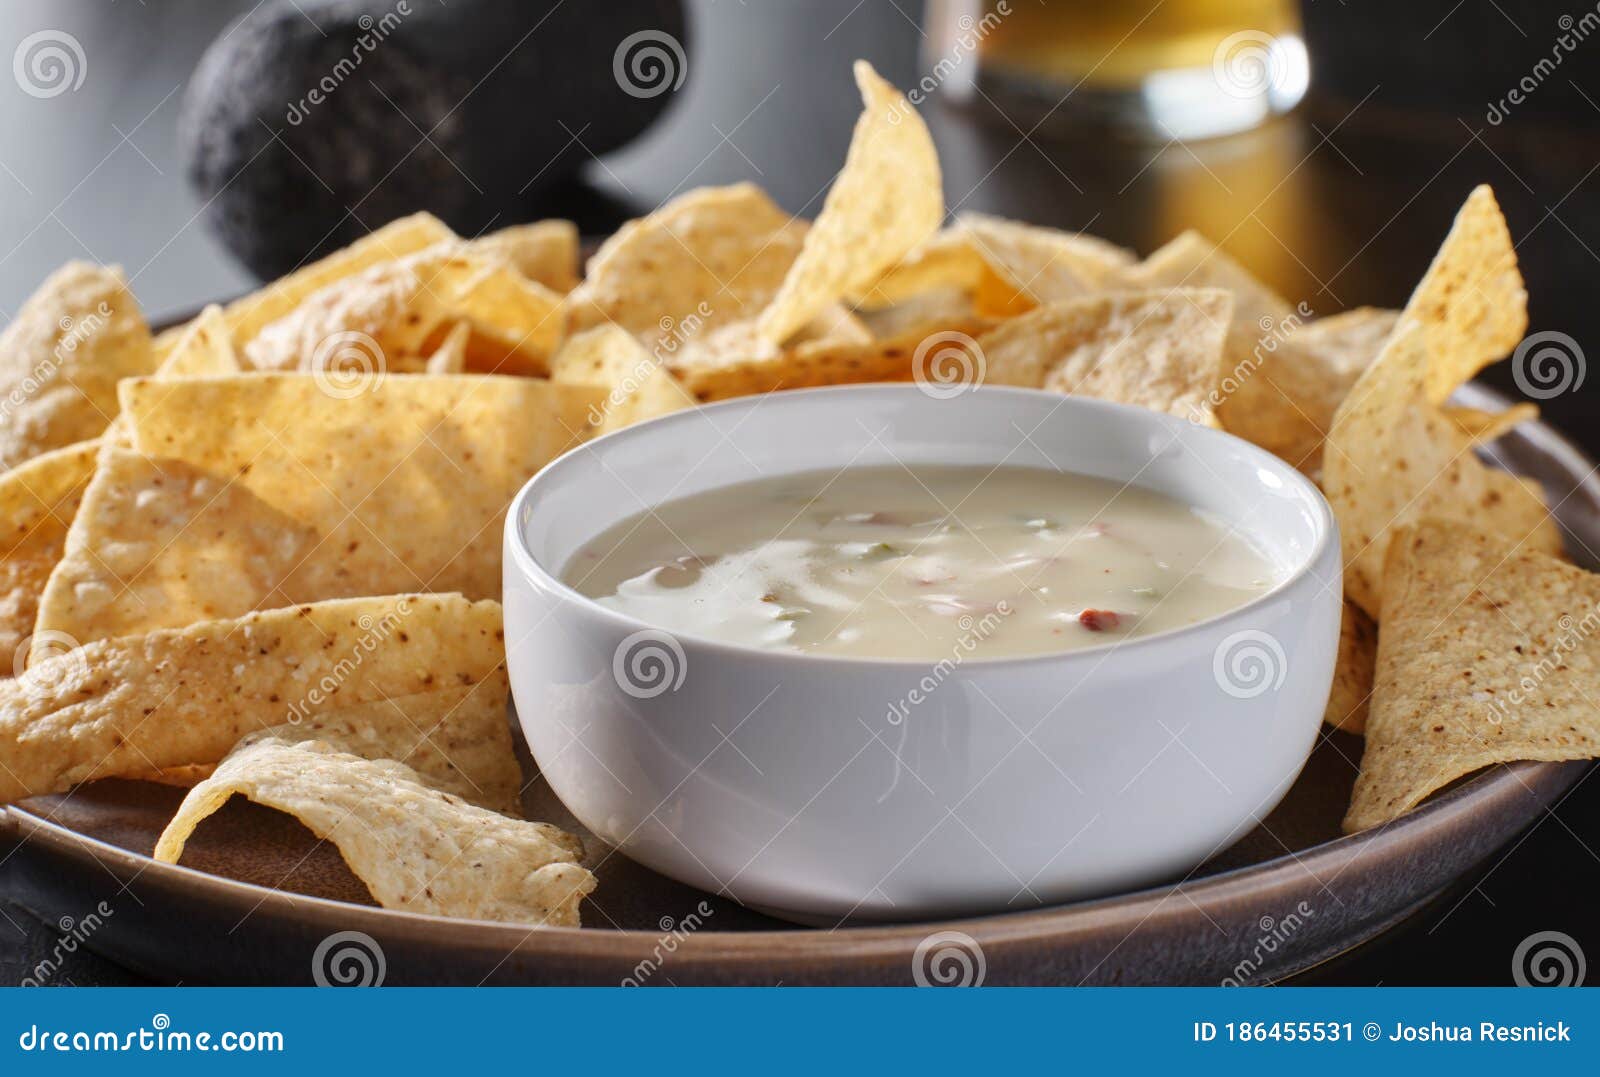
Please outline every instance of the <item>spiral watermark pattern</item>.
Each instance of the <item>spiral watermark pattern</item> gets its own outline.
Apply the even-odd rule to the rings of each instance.
[[[653,98],[681,87],[687,75],[687,57],[682,45],[674,36],[659,30],[642,30],[629,35],[618,44],[613,57],[613,73],[618,86],[630,96],[642,99]]]
[[[75,651],[81,646],[80,642],[66,633],[54,630],[45,630],[24,638],[16,649],[13,658],[13,675],[20,677],[30,665],[60,657]]]
[[[1586,376],[1586,361],[1581,348],[1572,336],[1558,331],[1542,331],[1527,336],[1515,349],[1512,360],[1513,379],[1519,390],[1530,399],[1545,400],[1580,389]]]
[[[335,333],[323,339],[314,350],[309,363],[314,382],[324,394],[335,399],[350,400],[374,390],[382,384],[387,372],[386,358],[381,347],[373,337],[365,333],[350,330]]]
[[[1256,98],[1283,88],[1289,79],[1289,68],[1274,36],[1258,30],[1243,30],[1230,35],[1220,41],[1212,54],[1213,76],[1218,87],[1228,96],[1243,99]]]
[[[941,931],[928,936],[917,945],[912,958],[912,979],[918,987],[975,987],[983,985],[987,969],[985,956],[980,945],[972,936],[956,931]]]
[[[623,639],[614,652],[612,667],[614,679],[624,692],[636,699],[650,699],[680,688],[686,678],[687,662],[683,647],[674,637],[664,631],[646,629],[634,633]]]
[[[1550,930],[1536,933],[1525,938],[1517,947],[1512,957],[1512,977],[1518,987],[1582,987],[1586,977],[1586,959],[1581,947],[1573,937],[1562,932]]]
[[[1257,630],[1242,630],[1228,636],[1218,644],[1213,657],[1213,672],[1215,681],[1224,692],[1237,699],[1251,699],[1281,687],[1287,674],[1287,660],[1282,645],[1270,634]]]
[[[61,30],[47,29],[30,34],[19,43],[13,55],[13,74],[17,85],[30,96],[41,99],[53,98],[79,89],[84,83],[87,72],[86,55],[80,42],[71,34]]]
[[[327,937],[316,947],[312,960],[312,977],[318,987],[370,987],[381,986],[386,976],[386,959],[382,948],[374,938],[362,932],[350,930],[338,932]]]
[[[942,331],[924,338],[917,347],[912,358],[913,381],[924,394],[935,399],[952,399],[983,384],[986,372],[986,358],[974,337],[958,331]]]

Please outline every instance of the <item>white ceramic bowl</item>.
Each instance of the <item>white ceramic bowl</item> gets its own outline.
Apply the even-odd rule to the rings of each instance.
[[[1249,830],[1288,791],[1314,744],[1331,683],[1342,607],[1338,531],[1327,504],[1312,484],[1282,461],[1235,437],[1141,409],[1029,390],[984,388],[941,399],[909,384],[783,392],[675,414],[595,440],[551,463],[520,492],[508,517],[505,548],[505,610],[509,666],[517,713],[536,761],[557,795],[593,833],[660,873],[794,920],[901,919],[984,913],[1104,894],[1181,875]],[[1139,484],[1201,508],[1243,532],[1281,568],[1285,582],[1248,604],[1184,629],[1058,655],[945,663],[778,653],[662,631],[597,605],[560,581],[563,565],[591,537],[654,504],[729,484],[806,470],[895,463],[1050,467]]]

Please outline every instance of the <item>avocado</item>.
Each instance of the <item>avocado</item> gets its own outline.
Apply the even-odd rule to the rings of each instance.
[[[466,235],[536,216],[538,199],[594,155],[612,151],[644,131],[673,99],[687,72],[688,31],[679,0],[612,0],[606,3],[474,0],[271,0],[229,28],[206,50],[186,90],[179,123],[180,146],[210,227],[251,272],[276,277],[403,214],[426,209]]]

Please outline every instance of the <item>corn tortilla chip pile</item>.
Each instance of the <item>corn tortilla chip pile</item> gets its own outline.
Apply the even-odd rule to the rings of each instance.
[[[1552,631],[1593,621],[1595,579],[1554,559],[1561,544],[1537,489],[1480,461],[1473,450],[1538,413],[1528,404],[1494,414],[1449,406],[1449,393],[1516,346],[1526,327],[1526,298],[1507,224],[1487,187],[1474,191],[1403,311],[1364,308],[1320,317],[1278,294],[1205,238],[1188,231],[1146,257],[1091,236],[968,211],[947,220],[938,154],[916,108],[863,62],[853,72],[863,105],[843,165],[808,223],[747,182],[686,192],[607,237],[580,272],[577,228],[549,220],[463,238],[426,213],[390,222],[348,248],[153,337],[119,270],[74,263],[51,275],[4,332],[0,372],[0,803],[114,776],[193,784],[156,853],[176,863],[191,832],[236,795],[290,814],[336,848],[383,906],[441,914],[573,926],[593,885],[578,839],[518,815],[523,777],[511,751],[499,606],[501,533],[510,497],[545,462],[589,438],[704,402],[814,385],[952,377],[1113,400],[1220,427],[1276,453],[1323,483],[1343,531],[1347,604],[1327,722],[1368,739],[1349,827],[1381,824],[1456,777],[1494,761],[1594,754],[1593,663]]]

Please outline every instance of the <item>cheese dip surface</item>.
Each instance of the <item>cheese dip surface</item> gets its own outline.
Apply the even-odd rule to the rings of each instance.
[[[1188,625],[1241,605],[1279,583],[1279,572],[1249,541],[1177,500],[1134,486],[1043,469],[930,466],[849,468],[838,472],[810,472],[724,487],[676,500],[614,526],[580,549],[565,567],[565,582],[602,605],[662,629],[772,650],[866,657],[920,659],[1010,657],[1072,650]]]

